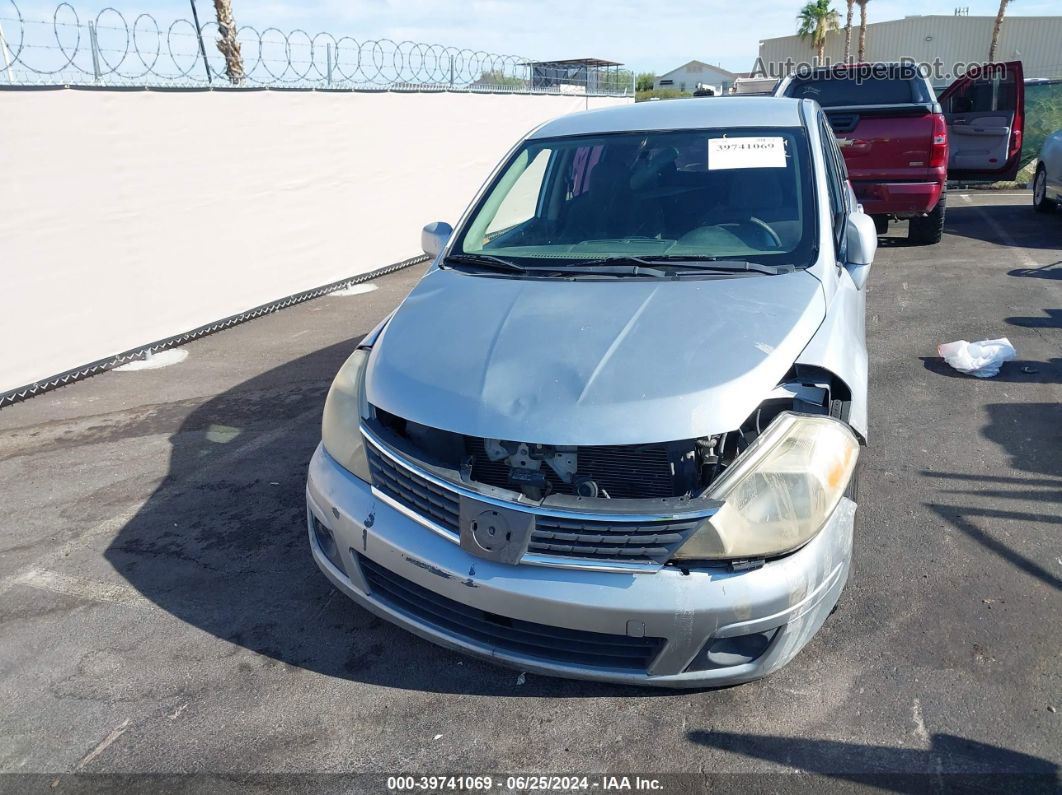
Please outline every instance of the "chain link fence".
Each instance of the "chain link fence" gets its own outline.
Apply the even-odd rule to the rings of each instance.
[[[1055,131],[1062,129],[1062,79],[1028,82],[1025,87],[1025,126],[1023,139],[1022,162],[1026,164],[1036,159],[1046,137]]]
[[[229,38],[214,18],[210,4],[199,15],[190,4],[190,17],[161,21],[150,13],[128,14],[107,6],[92,16],[82,16],[70,2],[59,3],[49,16],[25,14],[13,0],[0,0],[0,85],[40,86],[289,88],[349,90],[518,92],[523,93],[579,93],[602,96],[633,95],[632,74],[615,66],[587,68],[563,84],[535,79],[535,65],[524,57],[425,43],[379,39],[364,40],[322,32],[241,26],[234,31],[242,61],[243,75],[232,76],[218,44]]]

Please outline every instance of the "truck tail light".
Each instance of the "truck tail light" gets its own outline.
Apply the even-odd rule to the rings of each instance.
[[[932,168],[947,167],[948,149],[947,129],[945,119],[942,114],[932,114],[932,140],[928,165]]]
[[[1019,153],[1022,148],[1023,140],[1023,131],[1020,129],[1015,129],[1012,135],[1008,155],[1008,159],[1013,157]]]

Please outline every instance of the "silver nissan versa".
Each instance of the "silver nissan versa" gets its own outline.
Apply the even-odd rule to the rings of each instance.
[[[756,97],[645,103],[564,116],[533,130],[501,163],[455,229],[437,222],[423,230],[423,248],[435,261],[396,312],[362,341],[335,378],[324,408],[322,442],[310,464],[307,490],[309,537],[314,559],[335,586],[369,610],[437,644],[533,673],[633,684],[688,688],[732,684],[762,677],[789,661],[814,635],[834,606],[846,582],[852,550],[855,468],[867,431],[867,357],[864,339],[864,287],[876,246],[875,225],[855,202],[830,126],[813,100]]]

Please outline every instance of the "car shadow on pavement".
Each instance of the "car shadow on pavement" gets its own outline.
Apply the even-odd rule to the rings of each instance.
[[[1030,531],[1016,538],[1031,546],[1026,536],[1055,534],[1062,523],[1062,403],[1016,403],[989,404],[985,408],[990,421],[981,434],[987,439],[999,445],[1007,455],[1011,469],[1030,473],[1034,477],[1004,476],[923,471],[922,476],[955,482],[953,488],[938,490],[941,502],[927,503],[927,507],[958,530],[1015,567],[1052,588],[1062,592],[1062,579],[1053,570],[1053,566],[1042,565],[1026,551],[1021,551],[978,524],[1002,521],[1018,522]],[[942,504],[948,495],[967,497],[960,504]],[[989,507],[970,505],[973,496],[989,502]]]
[[[964,205],[949,203],[945,230],[946,234],[1005,246],[1006,241],[1001,239],[998,227],[1009,230],[1018,245],[1027,250],[1059,249],[1059,232],[1062,228],[1062,216],[1057,219],[1047,218],[1035,212],[1030,204],[990,204]],[[986,216],[996,223],[985,223]],[[1021,226],[1021,231],[1016,230],[1015,226]],[[1030,233],[1030,229],[1040,230]]]
[[[687,737],[693,743],[800,770],[892,792],[913,793],[950,791],[998,792],[1003,791],[1056,792],[1060,766],[1040,757],[948,734],[935,733],[929,739],[929,748],[898,747],[832,740],[713,731],[689,731]]]
[[[373,616],[336,591],[312,561],[305,523],[305,482],[308,462],[320,438],[321,411],[331,379],[358,342],[356,337],[284,364],[222,393],[195,409],[172,436],[169,471],[137,514],[122,528],[104,554],[107,560],[131,585],[155,604],[199,630],[287,665],[331,676],[398,688],[484,695],[572,697],[666,695],[666,691],[535,677],[518,678],[519,672],[497,667],[442,649]]]
[[[1011,325],[1024,328],[1062,328],[1062,309],[1043,309],[1043,316],[1027,317],[1014,316],[1006,318],[1005,322]]]
[[[986,405],[984,409],[989,419],[988,423],[981,432],[984,437],[1000,446],[1008,456],[1011,468],[1037,475],[1062,480],[1062,404],[1057,402],[1035,403],[1007,402]],[[1051,360],[1062,365],[1062,359]]]
[[[926,505],[943,519],[970,538],[1021,570],[1058,591],[1062,591],[1062,580],[1048,569],[1004,543],[979,527],[971,519],[971,517],[1019,521],[1024,523],[1033,522],[1047,522],[1062,525],[1062,518],[1024,512],[1001,510],[990,510],[965,507],[957,507],[930,503]]]
[[[1062,260],[1035,268],[1020,268],[1009,271],[1007,275],[1018,277],[1057,280],[1062,280]]]

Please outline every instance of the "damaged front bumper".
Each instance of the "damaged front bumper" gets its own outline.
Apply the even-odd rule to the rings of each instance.
[[[376,496],[372,487],[343,470],[320,446],[311,461],[307,489],[308,532],[315,562],[335,586],[368,610],[435,643],[526,671],[548,675],[639,685],[694,687],[731,685],[763,677],[788,662],[815,634],[835,604],[846,582],[851,556],[855,504],[844,498],[822,529],[809,543],[791,554],[745,572],[713,567],[683,571],[669,566],[655,572],[573,570],[495,563],[476,557]]]

